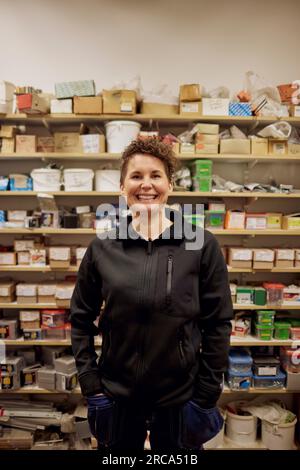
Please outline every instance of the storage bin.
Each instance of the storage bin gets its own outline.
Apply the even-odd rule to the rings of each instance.
[[[284,387],[285,386],[286,378],[286,374],[280,371],[279,371],[277,375],[275,376],[263,376],[253,375],[253,387],[256,388],[264,388],[279,389]]]
[[[277,424],[273,424],[266,421],[262,419],[262,443],[270,450],[293,450],[295,446],[294,447],[294,443],[295,427],[297,422],[296,418],[292,423]]]
[[[33,183],[32,178],[27,175],[23,174],[10,174],[9,177],[9,189],[12,191],[32,191],[33,187]]]
[[[275,321],[274,324],[274,338],[276,339],[285,340],[289,339],[290,333],[290,323],[287,321]]]
[[[255,323],[255,335],[260,339],[266,341],[272,340],[274,328],[272,326]]]
[[[258,310],[256,313],[256,322],[261,325],[266,325],[273,326],[274,322],[274,318],[276,313],[274,310]]]
[[[102,191],[119,192],[120,188],[120,170],[97,170],[95,176],[96,174],[96,178],[95,185],[96,191]]]
[[[256,441],[257,433],[257,417],[250,415],[240,415],[232,413],[227,409],[226,426],[226,434],[229,439],[240,444],[248,444]]]
[[[283,301],[283,290],[285,286],[283,284],[277,283],[263,283],[263,287],[266,289],[267,293],[267,304],[270,305],[281,305]]]
[[[252,376],[252,372],[246,373],[232,373],[230,369],[229,368],[227,375],[228,384],[230,389],[233,390],[249,390],[250,386],[251,386]]]
[[[73,169],[65,169],[63,172],[64,183],[64,187],[66,192],[82,191],[93,191],[93,185],[94,171],[90,169],[75,168]]]
[[[45,168],[36,169],[32,170],[31,175],[33,182],[33,191],[60,191],[61,183],[61,171],[58,169]]]
[[[251,375],[251,371],[253,360],[251,356],[248,351],[244,350],[241,348],[237,349],[231,349],[229,353],[229,369],[232,374],[239,373],[250,373]]]
[[[107,147],[107,153],[122,153],[129,144],[138,137],[139,132],[141,128],[141,124],[137,122],[129,121],[120,121],[116,120],[105,124],[106,131]]]
[[[275,376],[279,373],[280,369],[280,360],[274,357],[256,356],[258,357],[254,357],[253,362],[253,371],[254,375],[259,376]]]
[[[291,339],[294,340],[300,340],[300,327],[290,327],[290,331]]]

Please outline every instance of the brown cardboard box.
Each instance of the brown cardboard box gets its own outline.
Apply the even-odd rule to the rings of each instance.
[[[16,138],[16,153],[35,153],[37,148],[37,136],[35,135],[17,135]]]
[[[18,252],[17,255],[17,264],[20,265],[30,265],[30,259],[31,261],[30,253],[26,251],[27,252]]]
[[[250,144],[250,139],[221,139],[220,142],[220,153],[223,154],[250,154],[251,145]]]
[[[173,142],[171,146],[172,146],[173,153],[174,152],[177,156],[180,152],[180,143],[178,142]]]
[[[178,115],[179,111],[179,106],[177,105],[168,104],[154,103],[142,102],[141,107],[141,114],[148,114],[161,116]]]
[[[282,155],[287,153],[287,142],[286,140],[272,139],[269,138],[268,145],[268,150],[269,154],[276,155]]]
[[[300,117],[300,105],[291,105],[290,108],[290,115],[293,117]]]
[[[75,96],[73,99],[74,109],[74,113],[77,114],[102,114],[103,107],[102,100],[102,96],[86,97],[81,97]]]
[[[17,303],[28,304],[33,304],[37,303],[37,297],[35,296],[17,296]]]
[[[14,251],[16,252],[20,252],[29,251],[30,249],[34,249],[35,244],[35,240],[33,239],[15,239],[14,242]]]
[[[180,146],[180,153],[183,154],[195,154],[195,145],[190,143],[181,143]]]
[[[295,250],[293,249],[286,249],[279,248],[281,249],[275,249],[275,267],[282,268],[291,268],[294,266],[295,254]]]
[[[81,135],[80,137],[82,149],[83,153],[104,153],[106,148],[105,145],[105,136],[102,134],[88,134],[84,135]]]
[[[207,134],[199,132],[198,131],[195,135],[195,140],[196,144],[198,143],[213,144],[218,145],[220,140],[219,135],[213,134]]]
[[[45,282],[42,284],[38,285],[37,289],[38,297],[38,302],[41,303],[51,303],[55,304],[56,300],[55,296],[57,283],[55,282]]]
[[[15,138],[3,138],[2,140],[1,153],[14,153],[15,151]]]
[[[57,307],[62,308],[70,308],[70,299],[57,299],[56,297],[56,303]]]
[[[195,150],[197,154],[217,154],[218,152],[218,144],[204,143],[199,142],[195,144]]]
[[[245,216],[245,228],[249,230],[255,230],[266,229],[267,227],[267,218],[266,213],[252,213],[248,212]]]
[[[67,268],[70,266],[71,252],[70,247],[53,247],[53,246],[49,248],[49,255],[50,267],[55,268]]]
[[[188,84],[184,85],[180,85],[180,92],[179,96],[180,102],[186,102],[201,101],[201,89],[199,84]]]
[[[49,153],[54,152],[55,146],[54,141],[54,137],[50,136],[46,137],[42,136],[38,136],[37,139],[37,152],[45,152]]]
[[[300,144],[294,143],[288,143],[288,154],[298,156],[300,156]]]
[[[67,133],[55,133],[54,135],[55,147],[55,152],[60,152],[73,153],[81,152],[81,148],[80,137],[79,133],[69,132]]]
[[[38,295],[38,303],[45,304],[56,304],[56,300],[55,295],[51,296],[51,295],[46,296]]]
[[[234,268],[241,268],[245,269],[253,267],[252,266],[252,260],[253,256],[252,249],[246,248],[241,248],[229,247],[228,250],[228,265]]]
[[[2,302],[11,301],[9,300],[3,300],[6,299],[11,299],[13,300],[15,296],[15,282],[11,281],[0,281],[0,301]]]
[[[283,216],[282,221],[282,229],[289,230],[300,230],[300,213],[293,213],[295,214],[291,214]]]
[[[0,138],[14,138],[16,131],[16,126],[4,125],[2,125],[0,129]]]
[[[66,268],[70,267],[70,260],[64,260],[66,261],[58,260],[51,260],[50,258],[50,267],[53,268]]]
[[[270,249],[258,248],[253,248],[253,269],[272,269],[274,266],[274,262],[275,254],[274,250]]]
[[[300,249],[296,248],[295,251],[295,267],[300,267]]]
[[[197,102],[180,102],[180,115],[188,117],[198,117],[202,116],[202,109],[201,102],[199,101]]]
[[[137,107],[136,92],[133,90],[103,90],[103,114],[129,114],[131,115],[136,114]]]
[[[11,266],[16,265],[16,253],[12,252],[0,252],[0,265],[9,265],[7,266],[13,265]]]
[[[282,223],[282,214],[280,213],[266,213],[267,230],[268,229],[281,229]]]
[[[258,155],[267,155],[268,153],[268,140],[267,138],[255,137],[254,136],[250,138],[251,144],[251,154]]]

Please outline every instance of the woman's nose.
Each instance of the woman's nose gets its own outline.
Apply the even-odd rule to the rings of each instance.
[[[143,189],[144,187],[144,189],[151,188],[152,186],[152,184],[151,179],[148,178],[144,178],[141,185]]]

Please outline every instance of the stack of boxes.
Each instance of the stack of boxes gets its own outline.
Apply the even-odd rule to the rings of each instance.
[[[22,368],[24,368],[25,364],[24,359],[20,357],[7,356],[1,360],[0,365],[0,390],[14,390],[20,388],[20,376]]]
[[[219,150],[219,124],[212,124],[200,123],[196,125],[197,129],[195,136],[195,152],[199,154],[217,154]]]
[[[258,310],[256,313],[256,320],[254,326],[255,330],[255,334],[259,339],[264,341],[271,340],[273,336],[275,311],[273,310]]]
[[[199,84],[189,84],[187,85],[181,85],[180,88],[179,98],[180,102],[180,115],[188,117],[197,117],[201,116],[202,112],[201,99],[201,88]]]
[[[193,164],[193,175],[192,179],[193,181],[193,190],[203,192],[211,192],[212,186],[212,168],[213,162],[210,160],[196,160]]]
[[[249,390],[252,380],[252,365],[253,361],[251,356],[247,349],[240,348],[236,349],[232,348],[229,353],[229,367],[227,377],[228,384],[231,390]]]

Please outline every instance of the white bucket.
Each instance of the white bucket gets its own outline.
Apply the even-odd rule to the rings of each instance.
[[[296,418],[292,423],[278,424],[274,424],[267,422],[269,421],[262,420],[262,441],[265,446],[270,450],[294,450],[294,443],[295,427],[297,420]]]
[[[130,121],[112,121],[104,125],[106,129],[107,149],[107,153],[122,153],[127,146],[134,140],[136,139],[139,133],[142,124],[136,122]]]
[[[74,168],[70,169],[65,169],[63,173],[64,175],[64,186],[66,192],[83,191],[93,191],[93,185],[94,171],[90,169]]]
[[[118,192],[120,189],[120,170],[97,170],[96,173],[96,181],[95,183],[96,191],[103,191]]]
[[[243,444],[248,444],[256,441],[257,431],[257,417],[251,415],[247,416],[241,416],[227,411],[226,424],[226,434],[229,439],[235,442]]]
[[[33,181],[33,191],[60,191],[61,183],[61,171],[58,169],[54,169],[43,168],[39,169],[34,169],[31,173],[31,177]]]

